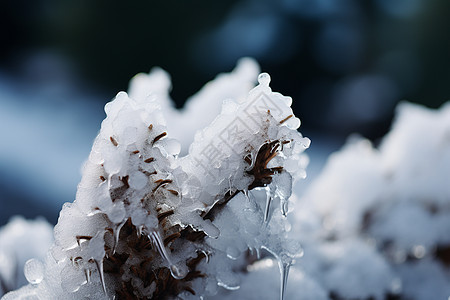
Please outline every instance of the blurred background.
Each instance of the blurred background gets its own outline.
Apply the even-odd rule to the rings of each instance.
[[[104,117],[103,107],[118,91],[126,90],[131,77],[140,72],[147,72],[154,66],[160,66],[171,74],[173,87],[171,95],[180,108],[186,99],[219,73],[231,71],[240,57],[249,56],[258,60],[262,70],[271,74],[273,89],[293,98],[295,114],[302,120],[301,132],[313,140],[310,151],[312,175],[320,169],[329,153],[339,148],[350,134],[357,133],[377,142],[389,129],[398,102],[404,100],[423,104],[429,107],[438,107],[450,98],[450,2],[446,0],[244,0],[218,1],[197,0],[187,1],[117,1],[1,0],[0,8],[0,225],[4,225],[13,214],[20,214],[29,217],[44,215],[50,222],[55,223],[62,203],[74,200],[82,163],[88,156],[92,142]]]

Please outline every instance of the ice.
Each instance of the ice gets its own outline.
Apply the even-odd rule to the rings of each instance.
[[[279,274],[277,262],[267,258],[259,261],[250,266],[246,274],[241,276],[242,283],[239,290],[228,293],[222,293],[212,299],[228,300],[235,299],[247,299],[251,300],[270,299],[275,299],[279,298]],[[326,290],[321,285],[305,272],[295,268],[291,268],[285,292],[285,299],[320,300],[330,299]]]
[[[100,231],[94,236],[94,237],[89,240],[89,242],[87,250],[89,254],[88,253],[90,259],[94,259],[96,261],[101,261],[105,255],[105,243],[103,238],[104,232]]]
[[[132,187],[134,189],[139,190],[143,188],[148,184],[148,179],[146,175],[141,172],[135,172],[131,174],[130,175],[129,180],[128,182],[131,188]]]
[[[237,247],[232,246],[228,246],[226,249],[226,253],[228,258],[235,260],[239,257],[241,253]]]
[[[224,114],[232,114],[236,112],[239,106],[237,105],[239,104],[230,99],[226,99],[228,100],[224,100],[222,107],[221,113]]]
[[[30,284],[6,295],[3,299],[103,299],[115,297],[117,288],[143,298],[157,298],[167,279],[176,298],[187,294],[178,284],[186,281],[198,297],[210,299],[384,299],[388,298],[427,299],[446,299],[450,293],[448,258],[450,240],[449,193],[450,163],[450,105],[432,111],[406,102],[399,106],[393,128],[377,148],[362,137],[352,137],[341,150],[330,157],[323,171],[301,198],[292,194],[292,182],[304,177],[308,159],[303,153],[311,142],[296,130],[300,124],[290,108],[293,99],[271,91],[269,75],[262,73],[258,79],[259,85],[251,90],[257,72],[249,60],[241,62],[232,74],[219,77],[190,100],[183,112],[175,110],[169,99],[170,79],[164,71],[156,69],[149,74],[136,77],[129,94],[119,93],[114,101],[104,107],[107,114],[84,169],[75,203],[64,205],[55,232],[56,240],[47,257],[42,253],[34,254],[32,248],[49,248],[48,236],[35,225],[17,227],[12,234],[4,234],[14,226],[4,228],[0,233],[0,279],[3,291],[19,288],[20,280],[14,283],[15,274],[32,255],[38,258],[25,264],[25,275]]]
[[[153,230],[148,235],[149,239],[153,242],[153,244],[161,256],[169,266],[170,272],[171,270],[171,275],[176,279],[181,279],[185,277],[187,273],[183,270],[173,264],[172,260],[167,251],[162,240],[160,235],[157,231]]]
[[[7,291],[17,289],[27,283],[27,279],[22,271],[26,263],[30,259],[43,260],[53,241],[53,237],[51,225],[42,219],[30,220],[26,220],[17,216],[12,218],[5,226],[0,229],[0,297]],[[39,267],[33,275],[39,275]],[[32,278],[39,281],[39,276]],[[37,265],[37,263],[32,264]]]
[[[30,286],[25,286],[19,290],[10,292],[3,297],[2,296],[2,300],[39,300],[40,298],[35,294],[35,290]]]
[[[29,259],[25,264],[24,268],[24,272],[25,276],[29,283],[34,284],[38,284],[43,280],[44,274],[44,267],[41,261],[40,261],[36,259]]]
[[[255,79],[259,71],[259,67],[254,60],[248,58],[240,60],[232,73],[218,75],[216,79],[208,83],[196,94],[187,100],[184,108],[181,111],[175,110],[169,95],[169,91],[171,86],[169,77],[167,73],[159,68],[153,68],[149,74],[138,74],[130,81],[129,92],[130,97],[140,102],[148,101],[149,96],[156,98],[160,104],[166,120],[170,120],[167,124],[167,130],[170,136],[181,142],[181,155],[187,154],[189,146],[192,142],[196,131],[201,129],[208,125],[220,112],[222,106],[222,102],[227,99],[233,99],[237,101],[245,99],[246,95],[254,85]],[[152,122],[156,122],[153,118]]]
[[[448,135],[450,128],[450,110],[448,104],[437,110],[427,109],[414,104],[402,103],[397,109],[397,115],[392,128],[377,148],[364,138],[353,136],[341,150],[330,156],[324,169],[296,205],[296,226],[291,229],[302,238],[306,256],[301,265],[307,274],[317,279],[320,283],[333,297],[347,299],[385,299],[389,297],[413,299],[436,299],[448,297],[448,265],[443,257],[448,253],[450,222],[449,211],[448,182],[450,166]]]
[[[287,284],[289,272],[291,265],[290,263],[286,262],[279,261],[279,266],[281,278],[280,279],[280,300],[283,300],[285,296],[285,292]]]
[[[121,223],[124,219],[126,215],[126,211],[123,203],[116,203],[118,204],[111,205],[109,210],[105,211],[108,215],[108,219],[112,222],[117,223]]]
[[[62,276],[66,277],[61,282],[61,286],[63,290],[69,294],[73,293],[79,290],[81,286],[87,283],[89,277],[86,277],[85,273],[78,270],[73,268],[75,267],[71,265],[67,265],[61,272],[61,276]]]
[[[98,272],[99,273],[99,277],[102,287],[103,291],[107,296],[107,292],[106,290],[104,274],[103,263],[103,259],[99,260],[95,259],[94,261]]]
[[[148,75],[138,75],[130,85],[130,93],[120,92],[113,101],[105,106],[106,117],[94,142],[91,154],[83,169],[83,175],[74,203],[64,205],[54,232],[56,241],[43,267],[42,278],[28,276],[35,286],[37,295],[48,298],[67,299],[120,297],[157,298],[168,293],[162,287],[170,287],[174,297],[182,295],[191,288],[197,296],[208,297],[218,292],[217,285],[233,291],[240,287],[240,273],[250,264],[262,258],[260,249],[268,249],[279,259],[282,277],[280,295],[283,299],[289,270],[294,258],[301,249],[289,241],[287,230],[290,226],[288,219],[288,203],[294,178],[304,171],[305,164],[297,163],[295,168],[285,169],[286,161],[300,162],[308,141],[296,130],[300,123],[291,110],[292,99],[271,91],[270,76],[264,72],[258,78],[259,84],[250,91],[256,77],[254,62],[244,59],[231,75],[223,76],[209,84],[188,102],[184,112],[175,111],[168,96],[170,85],[169,77],[161,69],[155,69]],[[255,249],[256,257],[247,257],[249,249]],[[258,189],[267,190],[268,197],[256,191]],[[218,111],[205,111],[211,106]],[[219,104],[224,100],[221,111]],[[173,136],[181,139],[181,144]]]
[[[233,290],[231,291],[238,290],[240,287],[240,282],[239,278],[235,275],[234,275],[229,272],[219,271],[217,275],[218,282],[216,283],[220,286],[228,290]]]
[[[270,216],[271,202],[272,204],[274,194],[272,190],[268,185],[265,189],[266,195],[266,199],[264,213],[264,221],[265,223],[269,222]]]
[[[119,241],[120,232],[123,226],[125,225],[126,221],[127,220],[123,220],[123,221],[115,226],[114,231],[114,241],[112,253],[114,255],[116,251]]]
[[[123,130],[121,142],[126,145],[129,145],[135,142],[137,137],[137,128],[128,126]]]
[[[261,73],[258,77],[258,82],[263,86],[264,86],[268,87],[271,80],[270,75],[266,73]]]

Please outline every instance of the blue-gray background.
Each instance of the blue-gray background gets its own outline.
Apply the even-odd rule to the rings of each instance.
[[[311,151],[313,174],[329,152],[336,149],[350,133],[358,133],[377,142],[389,129],[396,104],[403,99],[436,108],[450,98],[450,2],[446,0],[246,0],[220,1],[201,0],[191,1],[118,1],[2,0],[0,6],[0,225],[5,224],[11,215],[20,214],[30,217],[43,215],[50,221],[55,223],[62,203],[74,200],[82,162],[86,158],[104,115],[102,106],[121,90],[126,90],[129,79],[139,72],[148,72],[152,66],[160,66],[171,74],[173,85],[172,96],[178,107],[182,107],[183,101],[218,73],[230,71],[240,57],[249,56],[256,58],[264,71],[271,73],[273,89],[293,97],[295,113],[303,120],[302,132],[313,140]]]

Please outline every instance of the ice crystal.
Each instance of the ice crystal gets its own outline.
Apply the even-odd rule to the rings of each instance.
[[[287,221],[286,217],[293,179],[304,176],[302,153],[310,144],[297,130],[301,122],[294,115],[290,107],[292,99],[273,92],[269,86],[270,78],[266,72],[258,76],[259,84],[244,97],[224,101],[220,114],[206,127],[196,133],[187,155],[180,157],[181,144],[171,137],[169,128],[174,121],[167,117],[173,114],[167,104],[168,78],[158,69],[147,78],[140,75],[131,86],[131,93],[120,92],[113,101],[104,106],[107,116],[102,125],[83,170],[75,201],[64,205],[54,232],[55,241],[43,265],[36,261],[29,261],[25,269],[30,285],[4,296],[4,300],[36,297],[40,299],[132,299],[162,299],[166,298],[215,295],[220,287],[232,290],[240,287],[239,272],[262,257],[250,255],[250,251],[272,255],[278,262],[281,274],[280,297],[283,298],[289,267],[302,252],[299,242],[287,239]],[[235,76],[221,85],[231,88],[244,76],[242,71],[235,71]],[[209,115],[199,114],[195,118],[208,120]],[[254,69],[248,61],[244,67],[254,73]],[[200,98],[206,98],[214,94],[211,89]],[[242,94],[245,87],[230,95]],[[156,82],[150,80],[152,74]]]

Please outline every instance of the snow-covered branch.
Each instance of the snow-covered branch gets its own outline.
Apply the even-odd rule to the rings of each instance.
[[[166,100],[168,85],[160,69],[151,74],[136,77],[131,85],[134,98],[123,92],[105,106],[107,116],[95,141],[89,158],[85,165],[75,201],[64,205],[55,229],[55,241],[44,263],[34,260],[28,263],[33,275],[29,285],[5,296],[4,300],[36,296],[43,299],[78,299],[86,297],[93,299],[163,299],[167,298],[216,295],[219,287],[233,290],[239,288],[239,274],[252,264],[261,259],[260,250],[272,254],[278,261],[281,273],[280,294],[282,298],[290,266],[302,252],[298,242],[287,238],[287,213],[293,178],[305,176],[305,161],[301,154],[309,145],[309,139],[303,138],[297,130],[301,122],[293,115],[290,98],[271,91],[269,74],[264,73],[258,76],[259,84],[249,92],[246,98],[225,100],[219,115],[206,128],[197,132],[187,155],[180,157],[180,143],[169,135],[178,128],[165,125],[180,121],[166,117],[174,114]],[[237,81],[220,78],[214,89],[202,90],[193,119],[210,119],[205,99],[214,96],[214,90],[227,90],[235,86]],[[189,127],[189,118],[178,124],[179,128]],[[249,81],[244,81],[244,87],[237,89],[239,96],[247,87]],[[234,73],[237,79],[243,78],[239,69]]]

